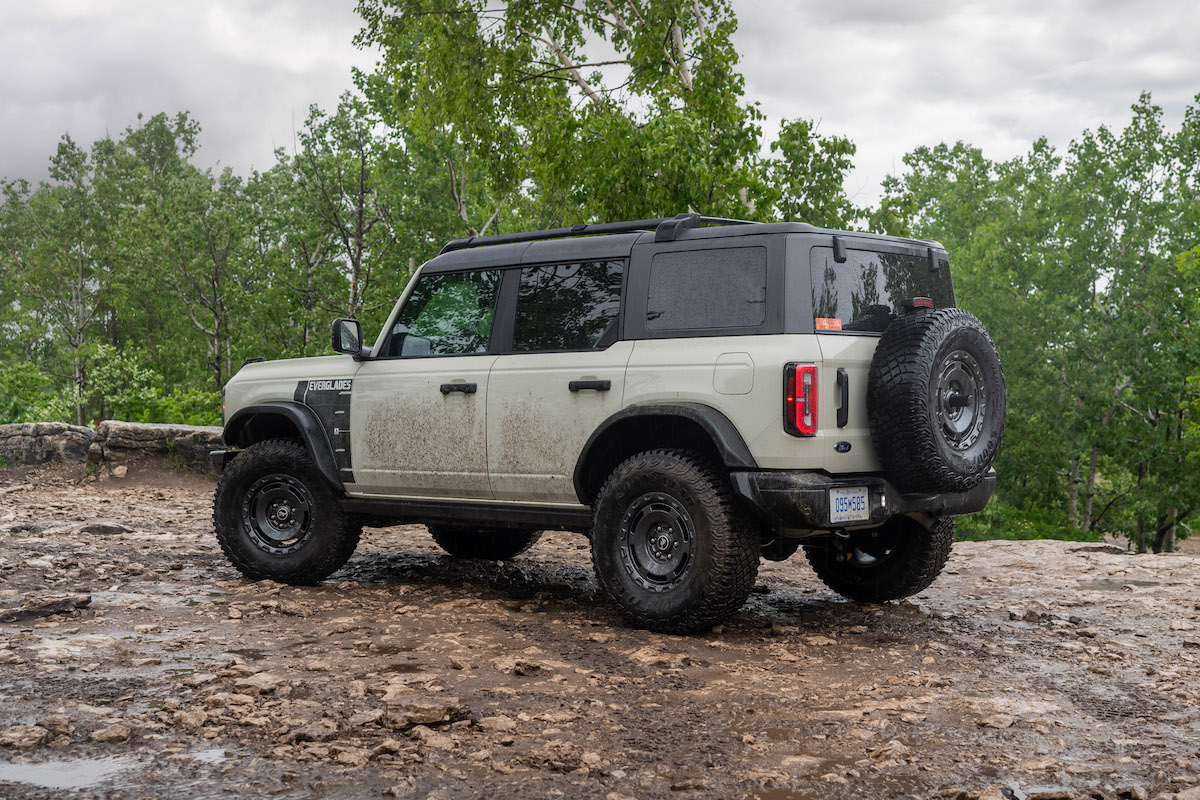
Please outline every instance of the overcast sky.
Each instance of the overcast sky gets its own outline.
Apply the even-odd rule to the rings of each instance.
[[[857,166],[846,187],[858,204],[875,202],[883,176],[901,170],[903,155],[917,145],[965,139],[996,159],[1022,154],[1039,135],[1061,148],[1085,128],[1125,126],[1129,108],[1142,90],[1151,90],[1173,127],[1200,88],[1200,4],[1192,0],[821,0],[732,0],[739,17],[738,44],[750,99],[760,101],[771,134],[781,119],[816,118],[823,133],[849,136],[858,145]],[[0,177],[42,179],[60,136],[67,131],[84,146],[107,133],[117,136],[142,113],[190,111],[202,126],[200,162],[230,166],[240,173],[271,167],[275,147],[288,147],[311,102],[330,108],[351,84],[351,67],[370,68],[375,56],[351,45],[359,24],[349,0],[0,0]]]

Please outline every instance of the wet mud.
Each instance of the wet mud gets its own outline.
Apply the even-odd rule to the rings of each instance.
[[[626,798],[1111,798],[1200,797],[1199,559],[1194,555],[1133,556],[1111,547],[1063,542],[997,542],[957,544],[946,572],[928,591],[909,601],[882,606],[855,606],[824,589],[800,555],[782,563],[764,563],[755,592],[739,616],[711,633],[687,638],[625,628],[592,579],[586,539],[576,534],[552,533],[525,555],[507,563],[456,560],[440,552],[420,525],[368,531],[349,565],[320,588],[243,581],[215,546],[210,519],[211,480],[150,464],[98,481],[71,467],[0,470],[0,797],[209,797]]]

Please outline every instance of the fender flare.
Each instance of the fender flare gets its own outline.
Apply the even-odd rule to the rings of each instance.
[[[757,469],[758,465],[744,439],[732,421],[720,411],[710,406],[697,403],[674,403],[670,404],[651,404],[630,406],[615,413],[602,422],[593,432],[585,444],[577,461],[573,476],[574,487],[579,498],[586,498],[587,467],[595,449],[603,443],[606,433],[616,425],[632,418],[645,417],[671,417],[683,419],[698,425],[712,442],[725,467],[732,469],[750,470]]]
[[[325,430],[314,411],[307,406],[292,402],[273,402],[248,406],[238,410],[225,424],[223,438],[230,446],[245,447],[242,434],[255,417],[269,415],[282,416],[295,426],[320,473],[332,487],[339,491],[343,490],[332,448]]]

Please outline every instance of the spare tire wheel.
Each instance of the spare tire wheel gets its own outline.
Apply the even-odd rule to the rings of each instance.
[[[889,480],[903,492],[961,492],[973,488],[985,477],[996,456],[1002,436],[1006,407],[1005,384],[998,353],[984,326],[975,316],[959,308],[943,308],[898,316],[885,330],[873,357],[868,378],[868,414],[873,445]]]

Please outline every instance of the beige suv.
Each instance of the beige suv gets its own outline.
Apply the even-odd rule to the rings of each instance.
[[[366,347],[356,320],[335,321],[332,356],[247,364],[226,386],[225,442],[213,512],[220,545],[246,577],[304,584],[322,581],[350,559],[363,527],[419,521],[452,556],[507,560],[530,548],[546,528],[588,534],[597,580],[625,617],[635,625],[673,632],[705,630],[738,610],[754,584],[760,557],[783,560],[802,547],[818,576],[835,591],[863,603],[896,599],[925,589],[943,567],[953,539],[953,516],[981,509],[995,488],[993,461],[1004,429],[1005,389],[996,349],[978,319],[956,307],[946,251],[934,242],[824,230],[802,223],[745,223],[689,215],[453,241],[415,273],[372,347]]]

